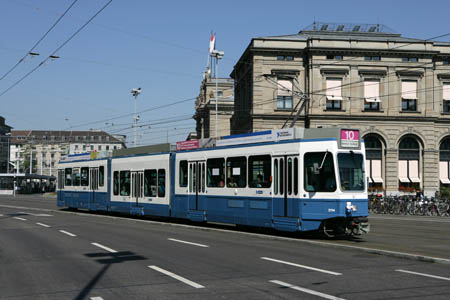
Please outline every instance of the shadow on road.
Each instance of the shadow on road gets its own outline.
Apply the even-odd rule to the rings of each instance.
[[[91,258],[95,258],[95,261],[103,265],[105,265],[99,271],[87,284],[74,299],[77,300],[81,300],[85,299],[94,288],[99,281],[105,274],[111,265],[128,261],[145,260],[148,258],[141,256],[129,251],[120,251],[122,252],[110,253],[106,253],[102,252],[96,253],[88,253],[84,256]]]

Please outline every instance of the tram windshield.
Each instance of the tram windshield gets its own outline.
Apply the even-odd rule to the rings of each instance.
[[[365,177],[363,167],[363,156],[360,154],[356,154],[353,152],[348,153],[338,153],[338,161],[341,189],[343,191],[363,191],[365,187]]]

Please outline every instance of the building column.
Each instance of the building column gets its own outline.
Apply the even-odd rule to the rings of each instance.
[[[423,173],[422,171],[423,176],[422,180],[423,184],[423,189],[424,195],[430,197],[435,195],[436,191],[439,191],[440,184],[439,173],[439,150],[431,149],[425,149],[423,157]]]
[[[386,149],[386,153],[385,158],[386,162],[385,169],[385,178],[386,184],[385,182],[386,195],[395,194],[399,194],[398,187],[398,149]]]

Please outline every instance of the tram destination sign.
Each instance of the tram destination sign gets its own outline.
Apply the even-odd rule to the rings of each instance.
[[[339,146],[341,148],[346,148],[359,149],[360,147],[360,139],[359,130],[355,129],[341,129],[340,133]]]

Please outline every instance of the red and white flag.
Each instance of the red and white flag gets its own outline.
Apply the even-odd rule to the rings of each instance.
[[[215,48],[215,37],[213,33],[211,33],[211,35],[209,47],[209,53],[211,54],[212,52]]]

